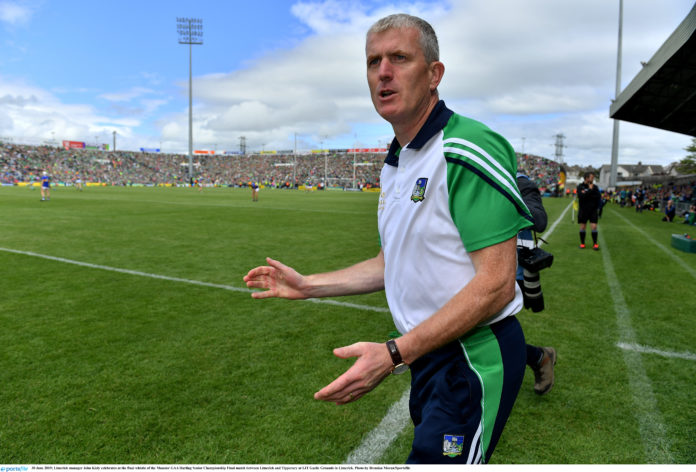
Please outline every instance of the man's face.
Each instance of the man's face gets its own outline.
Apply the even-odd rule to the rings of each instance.
[[[367,66],[367,77],[372,100],[376,110],[382,117],[393,125],[408,125],[418,121],[424,111],[428,109],[433,91],[437,88],[441,76],[433,72],[432,64],[427,64],[419,42],[419,31],[414,28],[405,28],[401,29],[392,29],[379,33],[368,35],[366,46]]]
[[[585,183],[589,185],[590,184],[592,184],[594,179],[594,174],[589,174],[585,179]]]

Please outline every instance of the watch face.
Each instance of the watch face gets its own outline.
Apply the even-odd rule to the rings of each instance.
[[[402,363],[394,367],[392,374],[401,374],[407,371],[409,368],[408,364]]]

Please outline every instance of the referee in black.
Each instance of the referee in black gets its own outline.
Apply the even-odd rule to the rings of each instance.
[[[580,238],[580,249],[585,249],[586,231],[586,223],[590,221],[594,251],[599,249],[597,240],[598,236],[597,224],[598,220],[598,212],[601,201],[601,194],[598,187],[594,183],[594,175],[591,171],[584,174],[584,182],[578,185],[577,190],[577,196],[579,205],[578,218],[578,222],[580,226],[579,234]]]

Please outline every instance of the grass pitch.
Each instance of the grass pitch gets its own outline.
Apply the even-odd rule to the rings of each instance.
[[[391,377],[361,401],[342,407],[315,401],[311,396],[353,363],[333,357],[331,349],[358,341],[385,341],[394,328],[382,293],[335,300],[372,308],[278,300],[252,300],[241,278],[268,255],[307,273],[336,269],[372,256],[379,250],[376,223],[377,194],[261,190],[259,202],[252,202],[249,190],[230,189],[124,188],[53,189],[51,202],[39,202],[39,191],[1,186],[0,195],[0,463],[342,463],[408,388],[408,375]],[[529,342],[557,348],[556,385],[548,395],[539,398],[532,391],[533,376],[530,370],[493,460],[497,463],[695,463],[694,358],[696,257],[670,248],[670,236],[687,227],[660,222],[660,215],[608,206],[600,223],[601,251],[579,251],[577,231],[564,199],[545,199],[550,225],[564,215],[550,233],[548,250],[555,255],[554,266],[540,273],[547,310],[519,315]],[[412,432],[407,427],[375,462],[400,463],[407,458]],[[636,346],[653,351],[637,354]]]

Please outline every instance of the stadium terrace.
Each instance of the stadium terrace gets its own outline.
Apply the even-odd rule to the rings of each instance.
[[[107,151],[96,149],[68,149],[46,145],[38,146],[0,142],[0,185],[37,185],[44,170],[51,176],[53,185],[72,186],[79,178],[87,185],[128,186],[191,186],[188,176],[188,156],[155,152]],[[380,187],[379,177],[385,156],[384,150],[365,149],[360,152],[344,152],[329,150],[307,154],[279,153],[265,153],[242,155],[195,155],[194,160],[194,180],[204,186],[246,187],[252,182],[259,183],[262,187],[285,188],[338,188],[371,189]],[[554,191],[559,179],[560,165],[554,161],[537,156],[518,154],[518,165],[526,170],[542,190]]]

